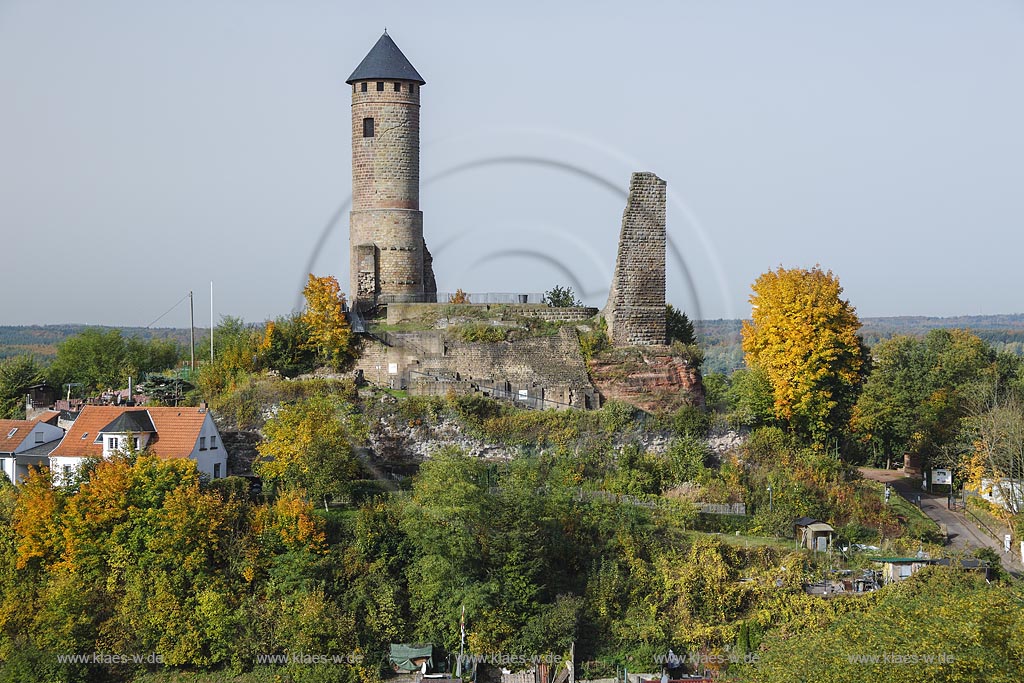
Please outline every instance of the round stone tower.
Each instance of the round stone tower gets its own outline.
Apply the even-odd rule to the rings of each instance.
[[[379,303],[424,301],[435,289],[429,254],[424,247],[422,213],[419,209],[419,124],[420,90],[425,82],[386,31],[347,80],[352,87],[352,208],[350,216],[350,293],[354,309],[364,310]]]

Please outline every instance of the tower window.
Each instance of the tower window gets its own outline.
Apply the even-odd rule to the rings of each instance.
[[[414,84],[410,83],[408,86],[408,89],[409,93],[413,93]]]
[[[401,90],[401,85],[399,82],[395,82],[394,85],[394,91],[396,92],[400,92]]]
[[[356,84],[354,82],[352,85],[352,91],[353,93],[357,92]]]
[[[384,90],[384,82],[377,82],[377,91],[379,92],[383,92]]]
[[[370,137],[374,137],[374,118],[368,117],[363,119],[363,137],[366,138]]]
[[[367,85],[369,85],[365,82],[362,82],[361,85],[361,92],[367,92]]]

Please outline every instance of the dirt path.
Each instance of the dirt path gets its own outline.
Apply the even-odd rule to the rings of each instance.
[[[989,535],[962,512],[947,509],[947,496],[943,494],[931,494],[922,490],[920,480],[905,478],[900,471],[868,468],[858,468],[862,475],[868,479],[890,484],[897,493],[913,504],[920,495],[922,513],[938,523],[946,526],[949,536],[949,543],[953,550],[966,551],[987,547],[997,552],[1002,559],[1002,566],[1017,576],[1024,574],[1024,566],[1015,552],[1004,553],[1002,543]]]

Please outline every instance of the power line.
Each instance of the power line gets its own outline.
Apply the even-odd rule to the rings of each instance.
[[[149,328],[164,317],[173,310],[186,299],[191,295],[191,292],[183,296],[180,300],[179,300],[170,308],[153,321],[146,326],[146,330]]]

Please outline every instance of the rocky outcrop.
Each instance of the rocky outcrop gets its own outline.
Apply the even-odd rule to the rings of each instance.
[[[370,447],[374,464],[397,474],[407,475],[415,471],[421,463],[446,448],[453,447],[473,457],[497,460],[510,460],[518,455],[518,449],[500,444],[486,442],[467,434],[461,424],[449,417],[432,424],[417,420],[404,422],[397,418],[382,418],[370,432]]]
[[[592,381],[599,391],[603,400],[619,400],[651,412],[673,410],[683,405],[704,406],[704,392],[700,371],[691,362],[668,346],[648,346],[614,350],[600,354],[590,362],[590,372]]]

